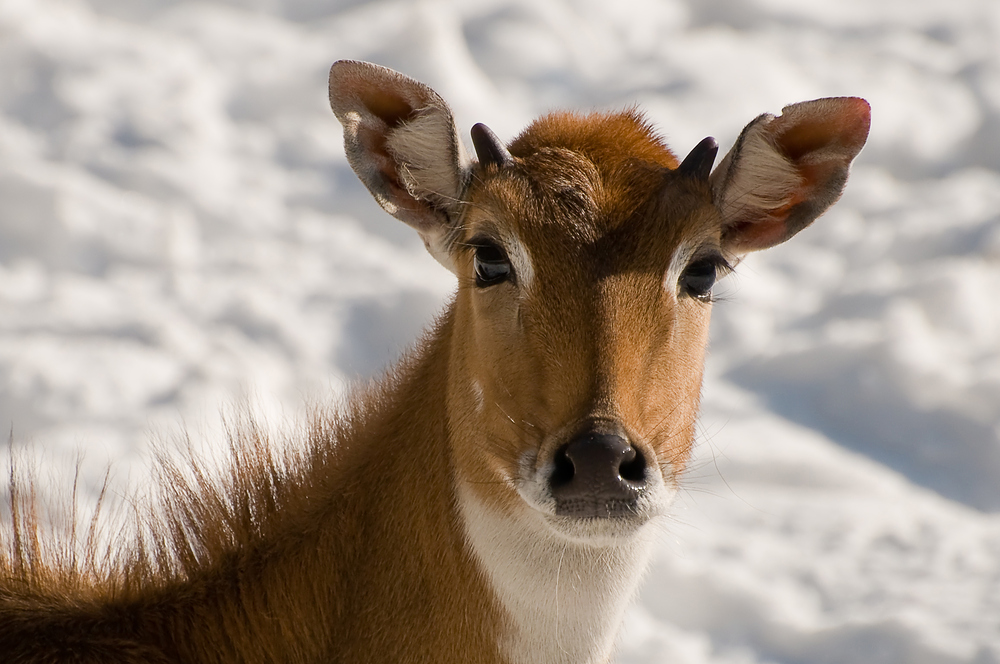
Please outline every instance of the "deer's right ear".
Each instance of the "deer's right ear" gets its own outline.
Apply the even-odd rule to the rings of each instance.
[[[390,69],[364,62],[340,61],[332,66],[329,79],[329,97],[332,110],[344,127],[345,150],[349,163],[380,205],[388,212],[418,231],[430,253],[445,267],[455,271],[448,252],[457,232],[463,197],[470,177],[470,164],[456,130],[452,113],[442,98],[427,86]]]

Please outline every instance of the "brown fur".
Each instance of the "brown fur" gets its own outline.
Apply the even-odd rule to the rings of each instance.
[[[15,542],[0,566],[0,662],[265,662],[480,661],[493,647],[479,621],[469,624],[468,615],[489,615],[488,597],[466,555],[452,508],[453,494],[438,478],[450,476],[450,462],[442,445],[445,426],[438,397],[444,390],[443,354],[451,331],[451,315],[445,314],[433,336],[384,383],[361,397],[346,416],[315,418],[307,448],[297,455],[273,444],[250,423],[233,432],[228,478],[219,480],[194,471],[193,479],[183,480],[188,469],[166,466],[159,484],[165,491],[165,513],[149,535],[118,552],[112,569],[87,566],[74,570],[47,559],[32,538],[39,525],[24,511],[15,523]],[[421,627],[409,639],[400,622]],[[415,409],[430,416],[413,417]]]

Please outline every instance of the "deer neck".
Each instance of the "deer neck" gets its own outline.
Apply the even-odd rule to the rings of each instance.
[[[454,468],[448,443],[446,401],[450,339],[455,325],[451,310],[440,319],[434,331],[394,374],[398,377],[390,392],[383,396],[374,426],[366,422],[357,460],[358,478],[348,489],[355,496],[364,485],[372,497],[356,508],[356,531],[361,533],[343,562],[343,577],[350,586],[343,594],[355,604],[346,613],[350,619],[342,626],[345,636],[365,635],[356,653],[357,661],[468,662],[498,663],[496,605],[467,546],[457,505]]]

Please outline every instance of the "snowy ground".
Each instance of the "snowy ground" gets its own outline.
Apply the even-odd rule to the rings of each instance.
[[[453,283],[405,227],[378,210],[343,158],[340,128],[327,107],[325,81],[329,64],[340,57],[376,61],[428,82],[451,103],[463,128],[483,120],[506,138],[547,108],[617,108],[638,101],[680,151],[712,133],[726,146],[756,114],[811,97],[864,95],[873,105],[872,135],[841,204],[791,243],[745,261],[716,308],[698,456],[671,528],[622,639],[620,663],[880,662],[903,663],[1000,662],[1000,5],[993,0],[646,0],[631,3],[590,0],[387,1],[247,0],[195,4],[165,0],[3,0],[0,4],[0,426],[56,463],[86,447],[89,488],[110,458],[122,463],[119,479],[140,477],[148,441],[187,429],[211,436],[226,405],[247,397],[278,421],[390,362],[436,312]]]

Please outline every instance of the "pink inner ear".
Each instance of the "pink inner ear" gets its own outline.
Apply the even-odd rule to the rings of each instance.
[[[838,137],[835,124],[829,121],[821,121],[809,124],[803,123],[795,125],[778,137],[778,145],[782,152],[794,162],[798,162],[803,156],[827,146]]]
[[[414,107],[404,99],[385,90],[371,89],[359,95],[367,109],[375,116],[382,120],[390,128],[396,127],[413,116],[415,112]]]
[[[398,174],[396,170],[395,162],[386,147],[386,135],[377,128],[362,126],[358,132],[359,141],[365,148],[373,163],[388,185],[399,188]]]
[[[851,153],[851,158],[865,144],[870,128],[870,106],[865,100],[858,98],[845,98],[826,101],[824,112],[805,117],[800,113],[793,112],[778,118],[774,123],[777,144],[783,153],[794,162],[799,162],[803,157],[825,148],[841,148]]]
[[[766,216],[760,219],[738,222],[724,232],[722,242],[732,251],[736,253],[742,253],[764,249],[780,243],[786,239],[786,225],[783,217]]]

